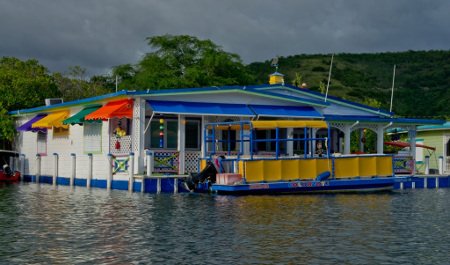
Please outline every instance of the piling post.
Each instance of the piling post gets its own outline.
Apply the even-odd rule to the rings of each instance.
[[[425,174],[428,175],[429,173],[429,172],[430,156],[425,156]]]
[[[438,161],[439,166],[438,164],[439,170],[439,174],[442,175],[443,173],[443,167],[444,169],[443,165],[444,161],[443,156],[439,156],[439,163]]]
[[[93,157],[92,153],[88,153],[88,172],[86,186],[89,189],[91,187],[91,183],[93,175]]]
[[[76,154],[74,153],[69,154],[71,155],[71,173],[70,182],[70,186],[73,187],[74,185],[76,174]]]
[[[36,154],[36,183],[39,183],[41,172],[41,156],[40,154]]]
[[[57,153],[53,153],[54,163],[54,167],[52,183],[53,186],[56,186],[57,182],[58,172],[58,163],[59,157]]]
[[[19,158],[20,162],[20,169],[21,179],[22,183],[24,178],[23,177],[25,173],[25,156],[24,154],[20,154]]]
[[[132,151],[129,156],[129,165],[128,169],[129,173],[129,179],[128,188],[129,192],[131,192],[133,191],[134,177],[134,154]]]
[[[106,186],[107,190],[109,190],[111,189],[112,177],[112,167],[113,159],[112,154],[108,154],[107,157],[108,162],[107,165],[108,166],[107,170],[108,174],[107,178],[107,182]]]
[[[145,191],[145,179],[147,178],[151,178],[153,169],[153,164],[154,152],[149,150],[146,150],[146,174],[143,176],[141,188],[141,192],[144,193]]]

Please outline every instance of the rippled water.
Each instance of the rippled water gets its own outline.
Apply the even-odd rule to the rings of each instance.
[[[0,263],[5,264],[450,264],[450,234],[450,190],[415,190],[378,194],[251,196],[236,197],[187,194],[168,194],[154,195],[80,188],[59,187],[55,188],[49,185],[18,184],[0,187]]]

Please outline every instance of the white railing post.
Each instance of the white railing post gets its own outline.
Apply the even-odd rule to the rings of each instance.
[[[76,154],[74,153],[69,154],[71,155],[71,173],[70,182],[70,186],[73,187],[74,185],[76,174]]]
[[[54,163],[54,167],[53,176],[52,185],[55,186],[57,185],[58,169],[58,163],[59,157],[57,153],[53,153]]]
[[[40,154],[36,154],[36,174],[35,179],[36,177],[36,183],[39,183],[41,172],[41,156]]]
[[[23,182],[25,171],[25,156],[24,154],[20,154],[19,158],[20,162],[20,167],[21,181]]]
[[[144,193],[145,191],[145,179],[147,178],[151,178],[152,174],[154,161],[153,162],[154,156],[154,155],[153,151],[147,150],[146,151],[146,174],[143,176],[141,188],[141,192]]]
[[[88,173],[86,183],[86,187],[89,188],[91,187],[91,183],[93,175],[93,157],[92,153],[88,153]]]
[[[108,163],[108,167],[107,172],[108,172],[106,188],[109,190],[111,189],[112,179],[112,167],[113,159],[112,154],[108,154],[107,157]]]
[[[129,174],[129,178],[128,189],[131,193],[133,191],[134,179],[134,153],[132,152],[130,152],[129,159],[129,163],[128,161],[129,166],[128,168]]]
[[[430,158],[429,156],[425,156],[425,174],[427,175],[429,174],[429,170]]]
[[[443,166],[444,162],[443,156],[439,156],[439,160],[438,164],[439,164],[438,166],[439,170],[439,174],[441,175],[443,174],[444,164]]]

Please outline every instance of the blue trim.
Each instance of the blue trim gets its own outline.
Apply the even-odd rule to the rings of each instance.
[[[391,122],[395,123],[412,124],[441,124],[445,122],[446,121],[440,120],[424,119],[420,119],[398,118],[380,118],[361,116],[356,116],[348,115],[350,116],[330,115],[324,115],[326,121],[365,121],[372,122],[387,123]]]
[[[324,118],[321,114],[312,107],[306,106],[278,106],[256,105],[249,105],[249,108],[260,117],[292,117],[315,118]]]
[[[201,115],[205,114],[216,115],[237,115],[253,117],[255,115],[246,105],[242,104],[231,104],[215,103],[193,102],[169,101],[161,101],[147,100],[147,102],[156,113],[173,114],[197,114]]]

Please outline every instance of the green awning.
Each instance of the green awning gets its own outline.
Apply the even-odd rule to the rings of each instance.
[[[63,123],[64,124],[69,124],[73,125],[78,124],[82,124],[86,122],[92,123],[93,122],[101,122],[101,120],[85,120],[85,116],[86,116],[95,111],[101,107],[101,105],[95,105],[97,106],[93,106],[87,107],[82,110],[69,118],[64,120]]]

